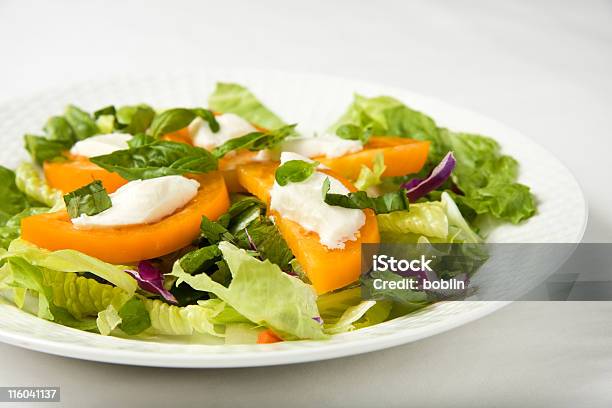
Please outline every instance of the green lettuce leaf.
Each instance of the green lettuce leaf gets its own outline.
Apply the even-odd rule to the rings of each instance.
[[[64,114],[65,120],[69,123],[73,130],[77,140],[82,140],[92,136],[98,134],[99,130],[92,115],[80,109],[73,105],[69,105],[65,110]]]
[[[55,209],[63,208],[64,205],[61,191],[47,185],[34,165],[23,161],[15,170],[15,183],[18,189],[31,199],[44,204]]]
[[[68,121],[65,117],[59,116],[54,116],[49,118],[44,128],[44,130],[48,139],[65,143],[70,146],[77,141],[77,137],[73,129]]]
[[[386,169],[384,162],[384,154],[381,152],[376,155],[374,159],[372,168],[362,165],[361,170],[359,174],[357,179],[354,184],[358,190],[365,191],[382,183],[382,175]]]
[[[175,263],[172,274],[178,278],[177,285],[183,282],[198,290],[210,292],[233,307],[236,311],[254,323],[271,328],[285,338],[322,339],[326,337],[320,325],[315,319],[318,315],[316,303],[316,295],[312,287],[296,278],[286,274],[277,266],[268,261],[260,261],[238,248],[227,242],[220,242],[219,246],[232,274],[232,280],[228,288],[216,283],[207,274],[189,275],[183,271],[179,263]]]
[[[280,118],[266,107],[246,88],[238,84],[232,83],[222,83],[220,82],[208,100],[209,108],[216,112],[225,113],[233,113],[243,118],[253,124],[263,128],[270,129],[279,128],[286,125]]]
[[[3,258],[14,257],[19,257],[36,266],[61,272],[89,272],[122,289],[129,294],[133,294],[137,287],[137,281],[124,271],[129,267],[118,265],[113,265],[77,251],[68,249],[55,251],[50,251],[40,248],[21,239],[17,239],[12,242],[6,253],[0,255],[0,262]]]
[[[46,161],[50,161],[54,159],[63,157],[63,152],[70,149],[71,145],[70,143],[64,141],[52,140],[42,136],[28,134],[24,136],[25,148],[36,163],[41,164]]]
[[[42,207],[31,207],[25,209],[19,213],[9,218],[3,226],[0,226],[0,248],[8,248],[11,242],[16,239],[20,236],[20,232],[21,220],[26,217],[37,214],[48,212],[50,208]]]
[[[383,242],[397,242],[416,243],[421,236],[425,236],[430,240],[438,243],[447,242],[479,243],[483,240],[474,232],[464,218],[450,195],[444,191],[441,196],[440,201],[415,203],[410,205],[410,211],[400,211],[388,214],[376,215]]]
[[[518,164],[511,157],[501,154],[499,145],[491,138],[473,134],[452,132],[446,129],[438,127],[431,117],[408,107],[396,99],[385,96],[369,98],[357,95],[346,112],[332,127],[334,131],[344,125],[350,125],[365,129],[370,129],[374,134],[407,137],[431,142],[427,163],[423,171],[425,173],[438,163],[448,151],[453,151],[457,164],[451,179],[464,194],[454,195],[458,203],[478,215],[490,215],[501,220],[517,223],[532,216],[536,210],[535,200],[528,187],[516,182],[518,175]]]
[[[16,181],[16,174],[11,170],[0,165],[0,196],[2,199],[0,202],[0,226],[11,217],[21,212],[31,206],[32,202],[28,198],[17,186]]]

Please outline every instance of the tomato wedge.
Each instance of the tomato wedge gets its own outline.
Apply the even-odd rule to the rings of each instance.
[[[60,190],[66,194],[90,183],[94,180],[100,180],[107,191],[111,193],[128,182],[117,173],[112,173],[92,163],[88,158],[80,156],[68,156],[68,161],[48,162],[43,163],[43,169],[46,181],[50,186]]]
[[[23,239],[48,250],[70,249],[77,250],[107,262],[117,264],[128,264],[142,260],[155,258],[175,251],[188,245],[198,236],[201,218],[204,214],[211,219],[216,219],[228,210],[229,198],[223,177],[217,172],[192,177],[200,182],[200,188],[196,196],[182,209],[156,223],[113,228],[95,229],[76,229],[65,210],[53,213],[35,215],[23,219],[21,225]]]
[[[274,216],[277,227],[318,293],[324,293],[341,288],[356,281],[360,277],[361,267],[361,243],[376,243],[380,241],[379,233],[375,214],[370,210],[365,210],[366,222],[359,232],[357,240],[353,241],[346,241],[344,249],[329,249],[320,243],[318,235],[313,232],[307,231],[297,223],[283,218],[275,212],[271,210],[270,215]],[[270,163],[253,163],[237,167],[238,179],[245,189],[269,204],[270,196],[269,191],[274,182],[274,174],[278,164]],[[325,170],[324,172],[339,180],[351,191],[356,191],[355,187],[347,180],[332,171]]]
[[[357,179],[363,165],[372,168],[373,163],[376,155],[382,152],[384,156],[384,161],[386,169],[382,176],[402,176],[408,174],[416,173],[421,170],[427,159],[430,143],[426,141],[387,136],[380,136],[371,138],[361,151],[334,158],[330,158],[322,157],[313,159],[329,167],[341,175],[351,180]]]

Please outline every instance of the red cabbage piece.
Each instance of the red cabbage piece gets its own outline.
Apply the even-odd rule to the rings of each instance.
[[[174,304],[178,303],[175,297],[167,290],[163,287],[163,275],[160,270],[155,267],[150,261],[145,260],[139,262],[136,270],[124,270],[136,279],[141,289],[156,294],[160,295],[169,302]]]
[[[441,186],[450,176],[456,164],[456,160],[452,152],[448,152],[447,154],[425,179],[413,179],[408,182],[403,184],[402,187],[407,190],[407,195],[410,202],[413,202]]]

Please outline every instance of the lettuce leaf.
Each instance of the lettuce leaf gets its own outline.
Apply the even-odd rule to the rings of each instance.
[[[378,214],[377,219],[383,241],[392,242],[407,242],[416,243],[420,236],[424,236],[435,242],[454,242],[477,243],[482,242],[481,238],[474,232],[464,218],[450,195],[444,191],[439,201],[411,204],[410,211],[400,211],[388,214]]]
[[[438,127],[431,117],[408,107],[396,99],[385,96],[368,98],[356,94],[354,100],[346,112],[330,129],[335,130],[340,126],[349,124],[363,128],[372,129],[373,134],[407,137],[431,142],[427,163],[423,171],[426,173],[434,166],[450,151],[454,153],[457,163],[451,179],[463,194],[455,194],[455,198],[461,206],[471,209],[477,215],[489,214],[497,219],[517,223],[532,216],[536,210],[535,200],[528,187],[516,182],[518,175],[518,164],[514,159],[501,153],[499,145],[493,139],[479,135],[454,132]]]
[[[382,183],[381,177],[384,172],[386,168],[384,161],[384,154],[380,151],[374,158],[372,169],[364,165],[361,166],[361,170],[359,174],[357,179],[354,184],[357,189],[360,190],[365,191]]]
[[[186,283],[195,289],[210,292],[231,306],[239,313],[254,323],[271,328],[287,339],[295,338],[304,339],[322,339],[326,337],[320,325],[315,319],[319,316],[316,304],[316,295],[312,287],[298,279],[282,272],[278,266],[268,261],[259,261],[246,252],[225,241],[218,244],[232,274],[232,280],[228,288],[216,283],[206,273],[192,276],[184,272],[178,262],[174,264],[172,275],[178,278],[176,284]]]
[[[253,124],[266,129],[274,129],[282,127],[287,124],[258,100],[248,89],[241,85],[233,83],[224,83],[218,82],[215,91],[210,96],[208,101],[210,109],[216,112],[225,113],[233,113],[243,118]]]
[[[61,208],[64,206],[62,192],[47,185],[36,168],[32,163],[23,162],[15,169],[15,183],[18,189],[31,199],[44,204],[50,207]]]
[[[133,294],[137,287],[137,281],[125,272],[126,266],[114,265],[107,263],[90,256],[77,251],[68,249],[55,251],[50,251],[40,248],[21,239],[16,239],[10,245],[8,251],[4,254],[0,254],[0,262],[3,258],[14,257],[19,257],[36,266],[60,272],[88,272],[99,277],[122,289],[129,294]]]
[[[325,332],[329,334],[335,334],[369,326],[383,322],[387,319],[393,306],[392,302],[383,300],[379,301],[364,301],[362,297],[361,288],[357,286],[321,295],[317,300],[317,304],[323,320]]]

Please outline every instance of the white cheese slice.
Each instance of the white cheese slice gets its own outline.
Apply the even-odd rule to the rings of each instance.
[[[120,133],[109,133],[111,134],[96,135],[83,140],[79,141],[72,146],[70,153],[77,156],[92,157],[104,155],[112,153],[116,151],[128,149],[129,147],[127,142],[132,139],[132,135]]]
[[[70,220],[78,228],[106,228],[130,225],[155,223],[172,214],[184,206],[196,196],[200,184],[195,180],[176,175],[172,175],[151,179],[130,181],[115,192],[109,195],[112,202],[111,207],[97,214],[91,216],[84,214]]]
[[[275,211],[281,216],[297,223],[302,226],[305,230],[314,232],[318,234],[320,243],[330,249],[341,249],[345,247],[345,241],[356,241],[359,230],[365,223],[365,215],[363,211],[358,209],[350,209],[328,205],[323,201],[322,188],[325,179],[330,178],[330,193],[346,194],[350,191],[338,180],[316,170],[309,178],[301,182],[292,183],[282,186],[275,182],[270,192],[271,198],[270,208]],[[301,160],[311,162],[308,158],[289,152],[282,152],[281,157],[281,164],[291,160]]]

